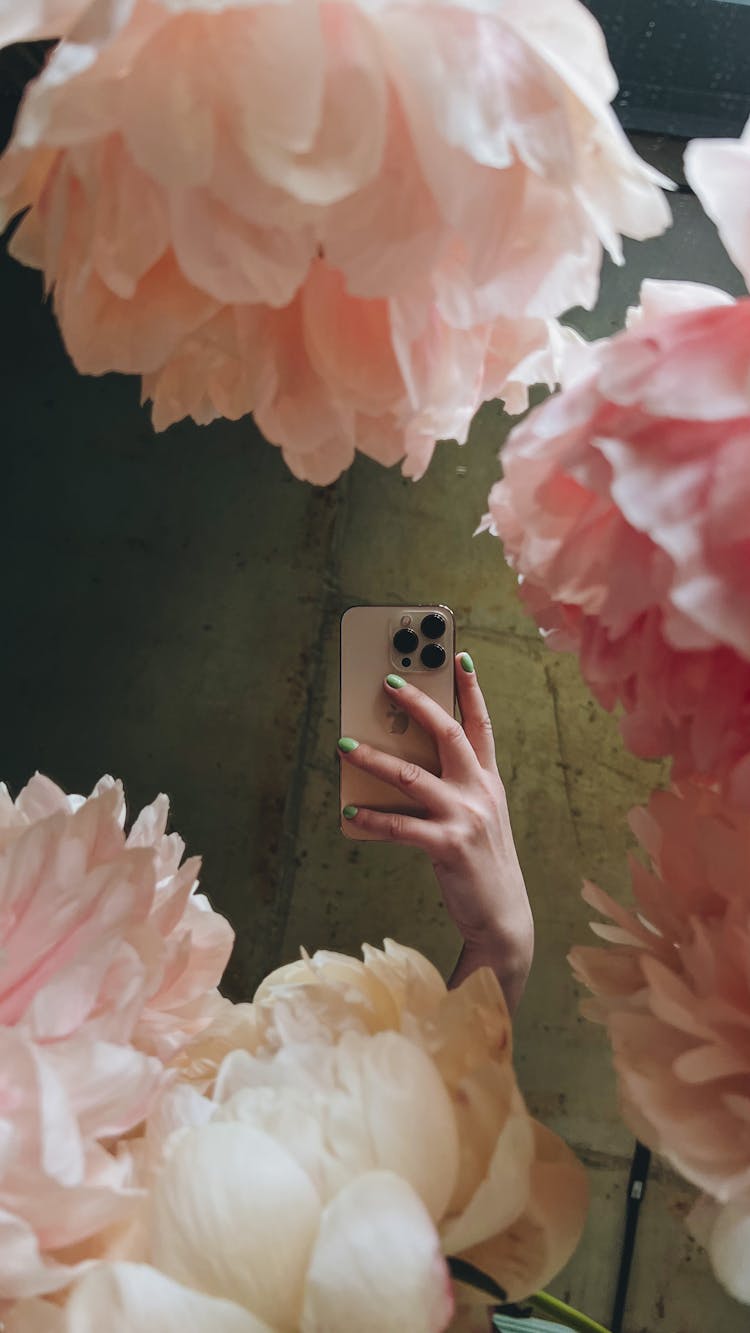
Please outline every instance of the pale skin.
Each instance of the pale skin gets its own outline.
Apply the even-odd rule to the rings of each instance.
[[[521,998],[531,966],[534,941],[533,919],[514,843],[504,787],[497,766],[492,725],[471,658],[465,652],[456,656],[456,683],[461,722],[416,687],[392,676],[382,685],[387,695],[434,738],[440,759],[441,777],[363,743],[350,748],[353,737],[338,742],[341,761],[361,768],[415,799],[425,816],[385,813],[363,808],[345,816],[375,839],[421,848],[430,858],[447,908],[463,939],[463,948],[450,984],[456,986],[479,966],[490,966],[497,976],[512,1014]]]

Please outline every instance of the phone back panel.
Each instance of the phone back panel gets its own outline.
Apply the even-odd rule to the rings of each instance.
[[[340,734],[353,738],[439,774],[439,758],[431,737],[411,720],[383,690],[383,679],[390,673],[396,673],[435,699],[453,717],[455,705],[455,635],[453,615],[449,608],[438,604],[423,606],[354,606],[345,612],[341,621],[341,703]],[[415,802],[392,787],[346,763],[341,763],[341,809],[348,804],[385,811],[420,813]],[[419,631],[422,619],[430,613],[438,613],[446,622],[445,632],[439,641],[446,654],[445,664],[438,668],[425,668],[418,657],[425,640]],[[393,636],[407,621],[421,639],[409,666],[404,666],[404,657],[393,645]],[[342,817],[341,826],[346,835],[360,840],[365,836]]]

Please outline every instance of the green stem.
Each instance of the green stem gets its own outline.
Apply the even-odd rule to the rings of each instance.
[[[586,1315],[545,1292],[539,1292],[528,1298],[528,1302],[534,1309],[547,1316],[555,1319],[578,1333],[609,1333],[603,1326]]]

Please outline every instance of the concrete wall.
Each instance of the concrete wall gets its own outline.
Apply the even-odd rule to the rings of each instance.
[[[4,260],[0,272],[3,385],[0,533],[3,577],[3,651],[0,660],[0,771],[15,791],[37,767],[73,790],[88,790],[104,770],[122,777],[134,808],[163,789],[173,797],[174,825],[204,857],[203,887],[238,930],[226,987],[234,998],[249,996],[262,974],[303,945],[350,950],[388,934],[422,949],[446,972],[455,960],[458,941],[439,900],[430,868],[415,852],[345,843],[337,830],[337,624],[342,608],[355,601],[445,600],[455,609],[462,646],[472,652],[489,701],[519,849],[537,919],[538,947],[534,973],[517,1024],[517,1067],[532,1110],[567,1137],[590,1167],[594,1203],[585,1243],[553,1288],[606,1323],[611,1310],[632,1139],[617,1117],[608,1050],[599,1032],[582,1022],[564,955],[586,935],[587,912],[578,895],[584,873],[618,892],[625,888],[626,810],[663,777],[659,766],[637,762],[622,748],[616,724],[591,701],[573,660],[549,655],[522,613],[498,543],[471,535],[499,470],[497,456],[509,424],[496,404],[480,412],[467,448],[441,444],[426,479],[415,485],[362,459],[333,487],[319,492],[294,481],[250,421],[198,430],[189,423],[154,437],[132,380],[78,378],[66,360],[37,277]],[[681,1226],[691,1193],[659,1166],[647,1193],[626,1324],[628,1333],[747,1329],[747,1313],[721,1294]],[[629,267],[607,271],[597,314],[578,318],[590,333],[616,329],[644,274],[699,278],[740,291],[739,280],[691,196],[675,197],[675,228],[658,242],[628,248]]]

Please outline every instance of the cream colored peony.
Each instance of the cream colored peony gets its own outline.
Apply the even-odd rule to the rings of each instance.
[[[519,411],[530,383],[557,380],[558,316],[571,306],[595,304],[603,249],[621,262],[621,234],[642,238],[662,232],[670,220],[660,176],[635,156],[609,105],[617,86],[599,26],[579,0],[431,0],[419,6],[390,0],[281,0],[273,5],[250,0],[37,0],[0,8],[0,45],[47,35],[63,38],[24,98],[0,174],[3,222],[29,208],[11,244],[15,256],[43,271],[67,347],[79,371],[139,373],[158,429],[189,414],[201,423],[251,412],[297,476],[331,482],[359,450],[386,464],[404,458],[407,475],[422,475],[438,437],[465,438],[472,415],[485,396],[498,395]]]
[[[264,981],[255,999],[254,1050],[234,1051],[224,1060],[211,1098],[178,1088],[161,1103],[161,1123],[151,1122],[153,1176],[145,1240],[129,1262],[103,1265],[77,1284],[63,1316],[30,1303],[18,1309],[11,1329],[81,1333],[149,1328],[150,1333],[298,1333],[436,1333],[451,1324],[454,1301],[445,1255],[460,1255],[491,1274],[514,1299],[544,1283],[565,1263],[578,1239],[587,1206],[583,1169],[559,1140],[530,1118],[518,1090],[511,1063],[510,1023],[498,984],[489,970],[478,971],[453,993],[423,956],[387,941],[384,951],[365,948],[365,962],[324,952],[282,969]]]

